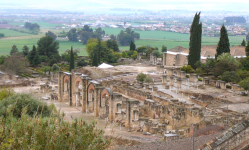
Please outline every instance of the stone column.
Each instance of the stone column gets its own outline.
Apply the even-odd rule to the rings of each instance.
[[[166,68],[166,73],[168,76],[172,76],[173,74],[174,69],[172,68],[168,68],[167,70]]]
[[[82,113],[86,113],[87,105],[87,79],[82,79]]]
[[[164,74],[162,76],[162,82],[163,84],[167,84],[167,76],[168,75]]]
[[[174,84],[174,77],[172,75],[170,78],[170,86],[173,86]]]
[[[97,87],[96,87],[94,91],[94,113],[95,117],[98,117],[99,116],[99,112],[100,98],[100,94],[101,88]]]
[[[145,84],[145,89],[149,89],[149,84]]]
[[[190,74],[190,82],[197,82],[198,80],[198,75],[196,74]]]
[[[177,88],[181,88],[182,80],[181,78],[177,78]]]
[[[158,87],[154,86],[153,87],[153,91],[157,91],[158,89]]]
[[[209,78],[208,77],[204,77],[203,80],[203,84],[205,85],[209,85]]]
[[[166,59],[167,53],[163,53],[163,66],[166,66]]]
[[[181,77],[182,79],[186,78],[186,72],[184,71],[180,71],[181,75]]]
[[[180,78],[181,78],[181,72],[180,71],[181,70],[177,71],[177,77]]]
[[[226,82],[224,81],[220,81],[220,88],[222,89],[226,89]]]
[[[64,85],[63,76],[63,72],[61,71],[59,72],[58,83],[58,93],[59,99],[58,97],[59,102],[62,102],[63,101],[64,93]]]

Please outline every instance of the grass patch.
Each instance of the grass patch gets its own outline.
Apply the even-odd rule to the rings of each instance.
[[[1,33],[5,34],[5,37],[17,37],[24,36],[28,36],[31,34],[26,33],[22,33],[20,32],[7,29],[0,29],[0,33]]]

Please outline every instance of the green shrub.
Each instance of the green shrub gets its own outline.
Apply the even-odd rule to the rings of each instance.
[[[231,85],[226,85],[227,90],[228,89],[231,89]]]
[[[236,72],[232,71],[227,71],[223,73],[221,79],[226,82],[234,82],[238,83],[240,81],[240,77],[239,76]]]
[[[190,76],[188,75],[186,75],[186,78],[190,78]]]
[[[202,81],[203,79],[202,78],[198,78],[198,81]]]
[[[52,111],[51,110],[47,105],[47,104],[42,102],[28,94],[15,94],[11,96],[10,96],[7,98],[0,101],[0,116],[4,116],[5,114],[5,110],[9,108],[7,107],[14,107],[13,112],[14,117],[18,117],[17,118],[21,117],[21,113],[26,106],[27,106],[27,114],[32,117],[37,114],[37,115],[41,115],[44,117],[50,116]]]
[[[194,72],[193,68],[189,65],[185,65],[179,69],[182,71],[185,71],[187,73],[193,73]]]
[[[9,97],[10,96],[14,95],[14,93],[12,89],[8,89],[4,88],[2,89],[0,89],[0,101]]]
[[[33,118],[26,115],[26,109],[23,110],[22,115],[19,119],[14,118],[9,112],[7,119],[0,118],[0,128],[5,130],[0,130],[0,134],[2,138],[1,139],[0,149],[15,149],[30,150],[28,149],[37,150],[98,150],[102,150],[107,149],[110,145],[110,140],[105,140],[103,137],[104,132],[102,130],[96,129],[96,122],[91,123],[89,124],[81,119],[80,121],[76,119],[71,122],[62,120],[64,119],[60,116],[55,116],[47,118],[43,118],[37,117]]]

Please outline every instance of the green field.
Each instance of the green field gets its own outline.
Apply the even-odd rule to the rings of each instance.
[[[158,47],[160,50],[162,46],[163,45],[167,46],[168,49],[173,48],[177,46],[181,46],[187,48],[189,47],[189,34],[183,34],[171,32],[159,31],[136,31],[136,32],[140,33],[140,39],[135,41],[136,47],[149,45],[153,47]],[[32,35],[18,32],[6,29],[0,29],[0,34],[2,30],[2,32],[7,36],[11,36],[7,38],[0,39],[0,55],[8,55],[13,45],[17,45],[17,49],[21,50],[24,45],[26,45],[32,49],[32,45],[36,45],[38,40],[43,36],[44,36],[45,31],[49,30],[51,29],[44,29],[42,30],[43,34],[37,35]],[[73,46],[74,49],[79,49],[80,51],[80,55],[82,56],[86,56],[87,54],[85,48],[87,47],[78,42],[63,41],[59,41],[60,45],[59,52],[62,53],[66,50]],[[217,45],[218,41],[219,41],[219,37],[207,37],[203,36],[202,39],[202,45]],[[230,46],[236,45],[240,45],[243,39],[245,39],[245,36],[229,36],[230,44]],[[112,34],[117,35],[121,30],[125,30],[126,29],[110,28],[103,28],[108,35]],[[122,50],[128,50],[130,46],[120,46],[121,51]],[[58,33],[62,31],[63,30],[53,30],[52,28],[52,31]]]
[[[54,24],[46,22],[37,22],[33,21],[30,23],[36,23],[42,28],[53,28],[57,26],[63,26],[60,24]],[[26,23],[24,22],[12,22],[8,24],[11,24],[9,25],[18,26],[23,25]]]
[[[21,51],[24,45],[27,45],[31,50],[33,45],[37,45],[37,40],[38,42],[39,38],[36,38],[32,39],[0,39],[0,55],[9,55],[10,50],[13,45],[16,45],[19,51]],[[62,53],[66,50],[71,48],[72,45],[74,49],[78,49],[80,50],[80,54],[78,55],[85,56],[87,55],[85,48],[85,45],[82,45],[81,43],[66,41],[59,41],[59,52]]]
[[[22,33],[20,32],[7,29],[0,29],[0,33],[6,34],[5,35],[5,37],[15,37],[24,36],[28,36],[31,34],[26,33]]]

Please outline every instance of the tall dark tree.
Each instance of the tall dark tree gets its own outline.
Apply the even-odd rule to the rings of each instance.
[[[22,52],[24,56],[27,56],[29,52],[29,47],[28,47],[25,45],[22,49],[23,51]]]
[[[198,14],[196,13],[191,26],[190,31],[190,35],[189,50],[188,61],[188,65],[191,65],[194,69],[195,65],[194,64],[198,61],[200,60],[201,54],[201,43],[202,27],[202,23],[198,22],[200,21],[200,11]]]
[[[247,46],[245,48],[246,55],[248,58],[249,54],[249,41],[247,41]]]
[[[224,25],[225,24],[223,24],[220,31],[220,39],[218,43],[218,46],[217,46],[215,58],[216,58],[223,53],[230,53],[230,45],[228,37],[227,31]]]
[[[39,65],[41,62],[41,60],[37,52],[34,58],[33,57],[32,65],[35,66]]]
[[[53,32],[49,31],[44,35],[49,36],[50,36],[55,40],[57,37]]]
[[[74,65],[75,61],[74,60],[74,56],[73,47],[71,47],[70,58],[70,68],[69,69],[70,71],[75,68]]]
[[[96,51],[94,51],[94,53],[92,61],[92,66],[98,66],[98,55]]]
[[[244,38],[241,44],[241,46],[246,46],[246,45]]]
[[[18,50],[16,46],[17,45],[13,45],[11,51],[10,50],[10,55],[14,55],[13,54],[18,52]]]
[[[133,51],[136,49],[135,43],[132,41],[130,43],[130,50]]]
[[[29,61],[31,65],[35,66],[39,64],[40,64],[40,59],[37,51],[35,45],[33,45],[33,47],[31,51],[29,52],[28,57]]]
[[[99,37],[98,39],[97,52],[97,60],[98,64],[100,64],[100,60],[101,50],[101,41]]]

